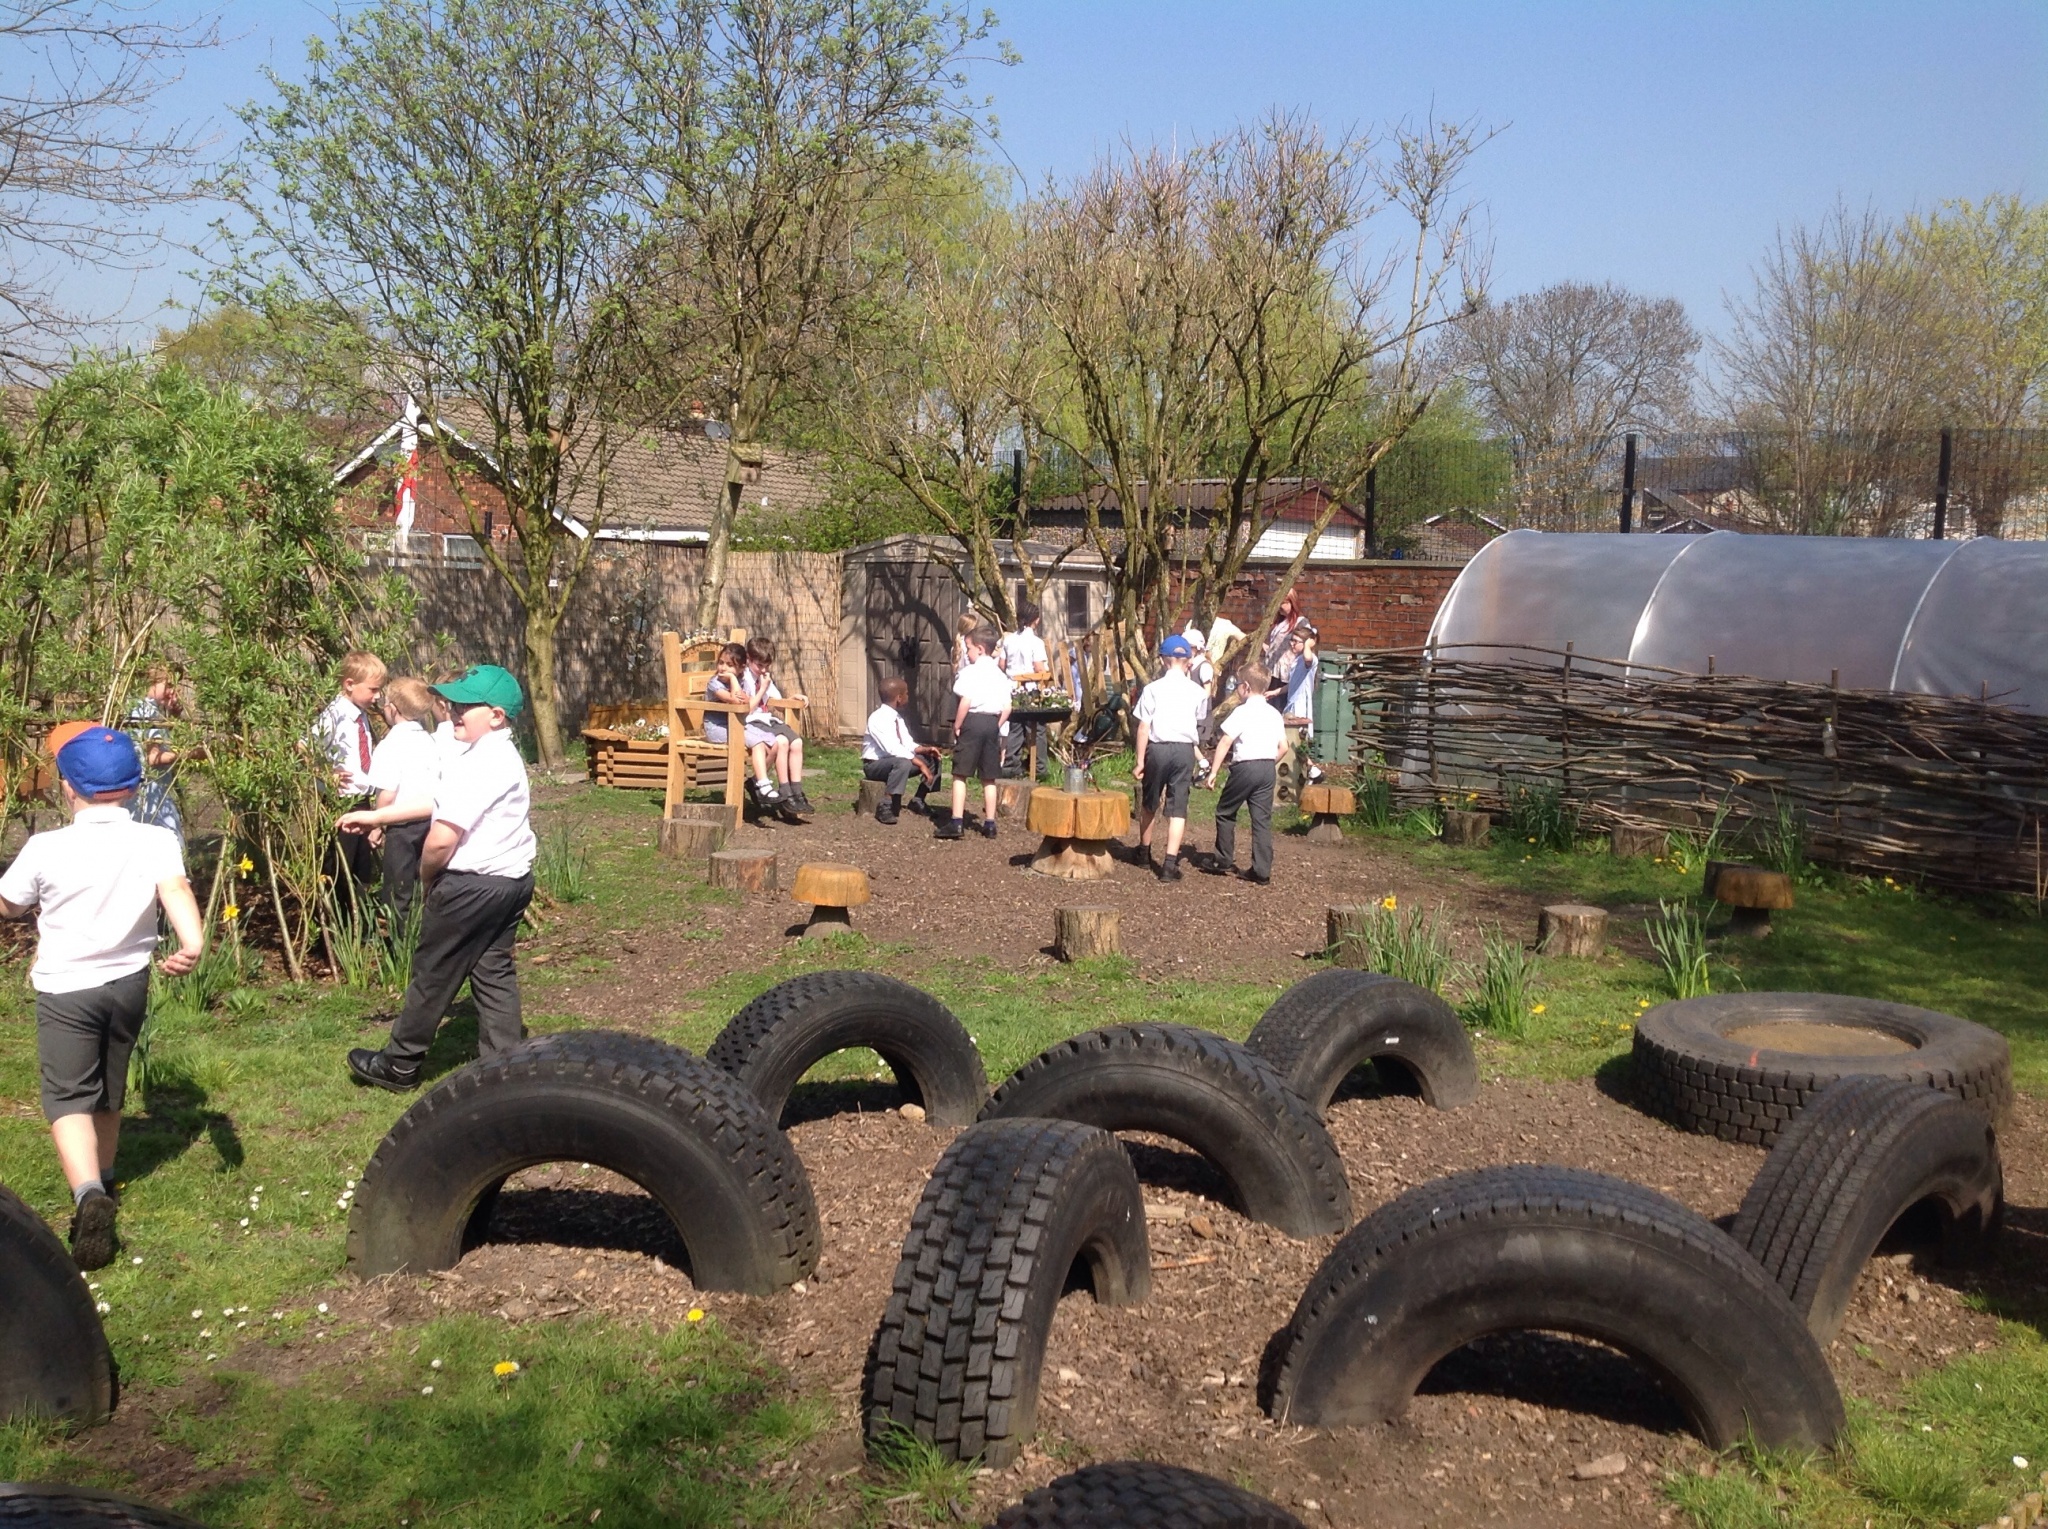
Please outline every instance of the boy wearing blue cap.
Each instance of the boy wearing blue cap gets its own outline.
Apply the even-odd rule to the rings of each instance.
[[[444,761],[418,869],[426,893],[408,993],[383,1050],[351,1049],[346,1065],[358,1081],[401,1093],[419,1087],[422,1063],[442,1019],[466,979],[477,1006],[480,1056],[487,1058],[517,1045],[524,1035],[513,949],[520,920],[532,897],[536,839],[531,826],[527,771],[509,727],[524,706],[518,679],[499,666],[479,665],[435,689],[450,705],[458,749]],[[389,825],[405,804],[345,813],[336,825],[346,834]]]
[[[1202,721],[1208,711],[1208,694],[1188,673],[1194,649],[1182,635],[1166,637],[1159,650],[1167,665],[1165,672],[1144,688],[1131,715],[1136,725],[1134,777],[1142,784],[1139,836],[1141,853],[1149,853],[1156,816],[1163,807],[1168,821],[1165,852],[1158,869],[1159,880],[1181,880],[1180,855]]]
[[[160,903],[180,943],[163,961],[167,975],[185,975],[195,968],[203,951],[204,925],[186,874],[177,833],[133,819],[127,805],[142,781],[142,762],[132,739],[119,731],[93,726],[59,748],[55,760],[72,824],[32,836],[0,879],[0,916],[16,918],[38,911],[38,946],[30,980],[35,991],[42,1104],[76,1206],[69,1240],[80,1269],[101,1269],[116,1256],[116,1203],[110,1192],[130,1055],[147,1014],[149,970],[158,939],[157,908]]]

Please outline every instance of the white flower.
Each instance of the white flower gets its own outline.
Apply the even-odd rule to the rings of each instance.
[[[245,1217],[240,1219],[239,1225],[243,1228],[247,1228],[250,1225],[249,1218]]]
[[[95,1304],[97,1312],[102,1315],[111,1313],[111,1307],[106,1301],[101,1301]]]
[[[2014,1466],[2019,1469],[2024,1470],[2028,1468],[2029,1463],[2026,1457],[2019,1455],[2014,1455],[2012,1459]]]
[[[329,1309],[328,1304],[324,1302],[317,1303],[316,1309],[319,1313],[326,1314]]]
[[[218,1355],[210,1352],[206,1357],[206,1362],[216,1362]]]
[[[222,1313],[223,1317],[228,1317],[233,1316],[235,1312],[233,1307],[223,1309]]]
[[[430,1396],[435,1393],[433,1385],[429,1384],[422,1387],[421,1392],[422,1396]]]
[[[203,1339],[211,1338],[213,1335],[212,1329],[202,1329],[198,1335]]]
[[[192,1319],[197,1320],[203,1318],[203,1311],[199,1309],[194,1309],[191,1313]]]
[[[431,1370],[439,1371],[443,1366],[443,1360],[436,1358],[429,1362]]]
[[[131,1258],[131,1264],[135,1266],[140,1266],[143,1262],[142,1256],[135,1256]]]

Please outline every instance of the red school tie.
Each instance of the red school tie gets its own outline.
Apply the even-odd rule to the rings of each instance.
[[[357,719],[360,768],[365,775],[370,770],[372,761],[372,748],[370,731],[365,715],[359,710]]]

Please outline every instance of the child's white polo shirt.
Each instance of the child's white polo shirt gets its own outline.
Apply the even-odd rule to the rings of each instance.
[[[532,868],[538,843],[530,825],[530,795],[526,768],[509,729],[501,728],[491,732],[445,763],[433,815],[434,822],[447,822],[465,833],[448,861],[447,870],[511,878],[524,877]]]
[[[38,907],[38,949],[30,980],[36,991],[55,994],[86,990],[123,978],[149,965],[158,940],[157,885],[185,877],[181,845],[174,831],[136,822],[123,803],[82,806],[69,826],[32,835],[0,880],[0,898],[17,907]]]
[[[1208,694],[1184,672],[1170,667],[1165,674],[1144,688],[1132,713],[1134,722],[1149,724],[1148,741],[1160,743],[1198,744],[1200,723],[1208,708]]]
[[[998,715],[1008,708],[1014,688],[1013,683],[991,657],[983,654],[960,671],[953,686],[953,694],[966,698],[970,714]]]
[[[420,723],[409,720],[400,720],[374,748],[368,784],[372,791],[395,791],[394,801],[433,800],[438,786],[443,753],[434,735],[430,735]]]
[[[1286,731],[1283,716],[1262,696],[1255,695],[1246,699],[1223,720],[1220,731],[1223,738],[1234,740],[1230,760],[1249,762],[1271,762],[1277,760],[1285,745]]]

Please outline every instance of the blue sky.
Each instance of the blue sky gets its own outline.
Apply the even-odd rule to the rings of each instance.
[[[1649,295],[1678,297],[1706,331],[1723,327],[1723,292],[1746,288],[1749,269],[1780,225],[1821,217],[1838,199],[1890,213],[2001,191],[2048,198],[2048,3],[1811,3],[1581,3],[1577,0],[1437,0],[1433,3],[1227,3],[1223,0],[996,0],[1000,32],[1023,56],[1017,67],[978,67],[977,87],[996,96],[1001,152],[1031,181],[1075,172],[1127,136],[1142,142],[1215,132],[1276,106],[1309,111],[1333,129],[1435,113],[1503,128],[1477,161],[1468,184],[1491,226],[1494,292],[1504,296],[1562,279],[1613,280]],[[297,72],[308,34],[326,29],[323,8],[290,0],[229,0],[221,9],[229,44],[194,63],[164,110],[234,131],[227,108],[261,91],[260,67]],[[80,272],[67,293],[146,326],[165,299],[190,297],[192,256],[174,251],[133,282]],[[206,220],[195,215],[180,226],[195,238]]]

